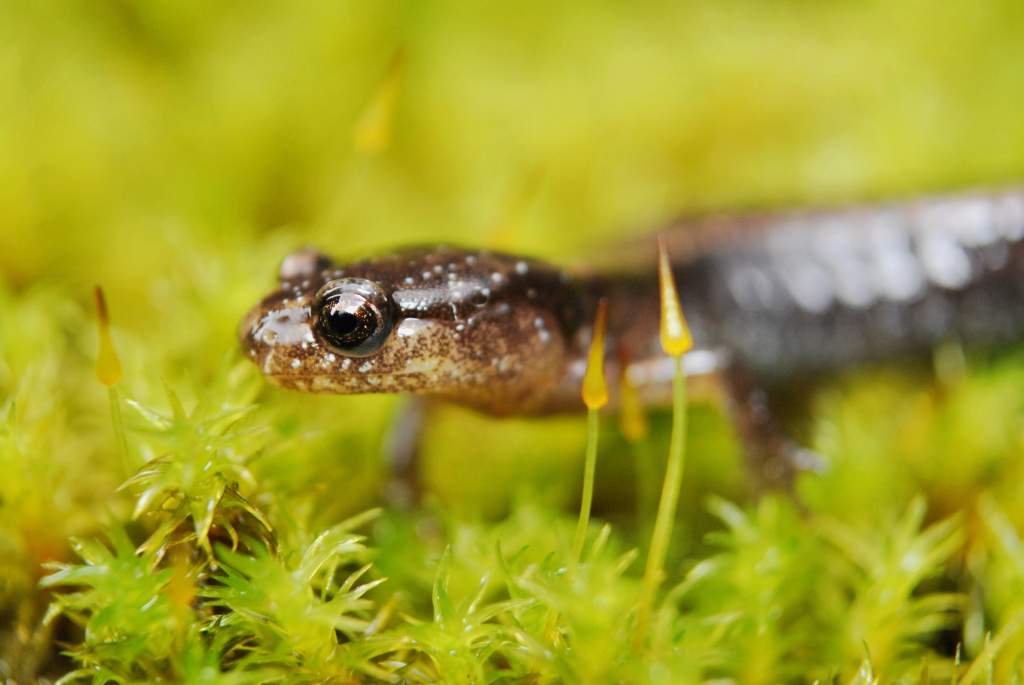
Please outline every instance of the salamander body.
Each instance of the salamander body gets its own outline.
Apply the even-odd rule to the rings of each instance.
[[[437,397],[496,414],[538,414],[581,409],[578,393],[594,311],[600,298],[609,300],[609,376],[614,378],[620,363],[649,402],[660,402],[671,371],[658,346],[658,297],[653,239],[622,246],[615,268],[569,270],[522,256],[445,246],[417,247],[341,265],[314,250],[300,250],[282,261],[278,287],[251,310],[240,326],[241,345],[266,376],[276,384],[300,391],[338,393],[399,392]],[[683,220],[664,230],[683,305],[697,344],[684,361],[691,376],[739,368],[766,385],[922,351],[952,337],[970,345],[986,346],[1024,339],[1024,190],[1010,189],[835,209],[710,216]]]

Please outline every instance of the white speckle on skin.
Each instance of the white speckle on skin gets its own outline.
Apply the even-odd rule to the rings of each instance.
[[[350,367],[352,363],[352,359],[345,357],[341,362],[339,366],[341,370],[346,370]]]
[[[448,296],[450,301],[454,303],[459,303],[463,302],[473,295],[476,291],[473,285],[464,281],[457,281],[449,284],[448,289]]]
[[[494,314],[499,315],[507,315],[510,310],[508,303],[502,302],[498,306],[494,308]]]
[[[365,373],[372,369],[373,365],[373,361],[367,361],[357,367],[357,371],[361,373]]]
[[[1010,196],[996,204],[993,210],[994,216],[994,221],[1003,237],[1012,241],[1018,240],[1024,237],[1024,202],[1021,198]]]
[[[860,244],[872,255],[877,255],[890,253],[908,249],[910,244],[910,237],[904,227],[905,221],[898,213],[886,210],[880,210],[867,216]]]
[[[426,281],[430,279],[432,274],[428,271],[423,271],[421,274],[422,280]]]
[[[437,264],[433,266],[433,272],[437,274],[441,274],[443,270],[443,269],[442,265],[438,264]]]
[[[413,277],[409,276],[408,276],[404,278],[404,283],[408,285],[413,285],[414,281]]]
[[[529,267],[526,261],[518,261],[515,265],[515,270],[517,274],[524,275],[528,273]]]
[[[530,287],[532,288],[528,288],[526,294],[528,299],[535,299],[537,295],[537,291],[534,288]]]
[[[291,345],[300,343],[304,340],[308,340],[311,335],[311,329],[307,321],[310,315],[309,308],[294,307],[282,311],[269,314],[263,317],[254,331],[254,337],[270,345],[280,344]]]
[[[538,329],[542,329],[546,326],[543,317],[536,317],[533,322],[535,327]]]
[[[647,385],[670,382],[674,374],[674,360],[668,357],[660,357],[647,361],[631,363],[626,370],[629,380],[634,386],[641,387]],[[696,376],[709,374],[724,368],[728,362],[728,355],[721,351],[702,349],[695,349],[683,355],[683,366],[687,376]],[[582,368],[581,375],[585,370],[585,361],[581,361]]]
[[[886,298],[895,301],[903,301],[911,299],[920,293],[925,285],[925,279],[917,260],[907,251],[900,250],[892,252],[880,253],[876,264],[877,282],[882,293]]]
[[[455,330],[459,332],[465,330],[465,324],[461,323],[460,323],[455,326]]]
[[[466,264],[471,265],[471,266],[476,264],[477,260],[476,256],[474,255],[466,255],[465,260]]]
[[[428,325],[426,321],[418,318],[413,318],[409,317],[402,320],[397,327],[395,331],[396,335],[400,337],[406,337],[414,335]]]
[[[432,290],[425,288],[401,290],[394,293],[393,298],[397,305],[404,311],[428,309],[432,300]]]
[[[301,349],[306,350],[310,349],[309,348],[309,342],[305,340],[303,340],[300,345]]]
[[[540,329],[538,332],[538,337],[541,342],[545,343],[549,342],[551,338],[551,334],[545,329]]]
[[[863,264],[858,259],[845,259],[833,265],[835,289],[837,298],[846,305],[855,308],[865,308],[875,301],[877,294],[874,286]]]
[[[818,265],[808,263],[806,264],[794,264],[792,268],[785,269],[781,273],[782,277],[793,300],[803,309],[812,313],[821,313],[827,310],[833,299],[832,288],[827,274]]]
[[[999,237],[992,216],[992,212],[988,203],[981,200],[964,205],[956,218],[960,222],[957,232],[962,242],[969,247],[982,247],[992,243]]]
[[[952,236],[954,241],[968,247],[979,247],[989,244],[999,236],[993,223],[990,208],[987,202],[979,200],[962,200],[938,202],[924,209],[918,219],[918,224],[925,235],[941,231]]]
[[[504,278],[502,274],[498,272],[493,272],[490,277],[491,281],[496,284],[499,284],[503,282]]]
[[[971,276],[971,266],[969,258],[964,249],[952,239],[936,234],[924,235],[920,248],[920,257],[925,273],[932,282],[944,288],[955,289],[964,286],[969,280]]]
[[[578,359],[573,361],[569,365],[569,372],[573,378],[583,378],[586,370],[586,359]],[[668,361],[673,362],[673,359]]]
[[[336,361],[337,357],[334,353],[328,353],[325,358],[325,359],[328,363],[332,364]]]
[[[758,295],[759,288],[770,287],[765,285],[763,275],[756,267],[742,266],[727,274],[727,283],[729,292],[734,301],[743,309],[757,308],[761,306],[761,301]]]
[[[301,365],[301,361],[297,358],[291,360],[291,367],[295,369],[299,368]]]

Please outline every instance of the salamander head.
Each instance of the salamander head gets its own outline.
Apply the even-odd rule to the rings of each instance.
[[[342,393],[402,392],[439,396],[498,413],[526,405],[558,382],[569,357],[569,341],[577,323],[579,305],[574,286],[561,272],[539,262],[501,254],[440,247],[414,249],[340,266],[313,249],[294,252],[281,263],[279,288],[263,299],[243,320],[239,333],[244,351],[270,380],[283,387],[309,392]]]

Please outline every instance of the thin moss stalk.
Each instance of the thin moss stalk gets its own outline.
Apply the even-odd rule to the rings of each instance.
[[[110,407],[111,421],[120,456],[122,462],[123,472],[126,476],[131,473],[131,465],[123,417],[121,409],[121,398],[119,390],[115,385],[108,387],[108,398]]]
[[[121,408],[121,400],[117,385],[123,376],[123,369],[111,336],[109,312],[103,290],[100,286],[96,286],[94,291],[99,337],[99,345],[95,368],[97,379],[107,388],[112,424],[122,462],[123,472],[126,476],[130,471],[128,448]]]
[[[599,411],[595,409],[588,409],[587,428],[587,441],[585,458],[583,488],[581,500],[580,512],[572,549],[572,561],[575,565],[580,561],[588,530],[593,498],[594,485],[596,466],[599,428]]]
[[[643,643],[655,595],[664,577],[663,569],[673,531],[686,456],[686,380],[681,356],[675,358],[675,370],[673,384],[673,419],[669,455],[657,513],[642,584],[638,615],[636,642]]]
[[[572,549],[571,563],[574,567],[580,561],[585,543],[592,505],[599,433],[599,411],[608,402],[608,391],[603,367],[607,316],[607,300],[601,299],[597,308],[588,358],[588,363],[581,390],[582,399],[588,411],[587,440],[585,459],[583,487],[579,518]]]

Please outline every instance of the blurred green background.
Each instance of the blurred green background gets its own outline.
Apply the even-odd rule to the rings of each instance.
[[[278,235],[280,242],[313,241],[339,254],[411,240],[493,242],[540,254],[567,255],[605,235],[650,229],[684,208],[848,200],[1015,179],[1024,160],[1019,101],[1024,70],[1024,8],[1017,2],[568,2],[166,2],[165,1],[4,2],[0,10],[0,221],[0,268],[14,288],[50,279],[73,286],[105,282],[124,326],[152,320],[151,283],[168,274],[224,268],[223,258],[199,264],[190,249],[217,256],[252,252]],[[404,54],[389,146],[378,155],[353,150],[353,128],[387,77],[389,65],[400,49]],[[272,259],[237,285],[259,291],[270,278]]]

